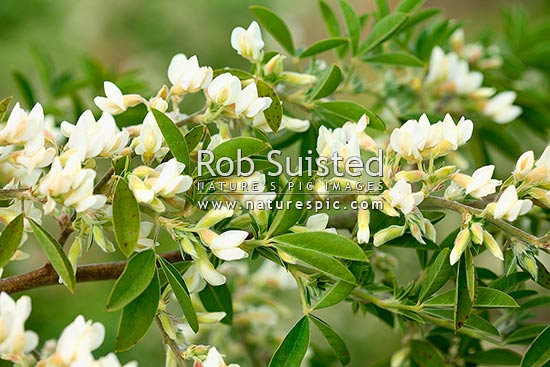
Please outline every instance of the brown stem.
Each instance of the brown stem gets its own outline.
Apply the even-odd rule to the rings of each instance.
[[[40,268],[18,275],[13,276],[0,280],[0,290],[9,293],[14,293],[36,288],[49,285],[54,285],[59,284],[59,277],[53,268],[49,263]],[[76,273],[76,282],[82,282],[116,279],[122,273],[128,261],[119,261],[117,262],[91,264],[78,266]],[[177,250],[160,255],[171,263],[183,260],[180,251]]]
[[[176,342],[171,338],[170,337],[164,329],[164,328],[160,319],[157,314],[157,316],[155,316],[155,320],[160,330],[163,337],[163,341],[165,345],[168,345],[175,357],[178,367],[184,367],[185,365],[185,361],[182,356],[182,352]]]

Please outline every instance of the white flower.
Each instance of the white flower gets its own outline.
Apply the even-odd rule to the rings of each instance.
[[[513,172],[514,178],[518,181],[523,179],[533,170],[534,166],[534,151],[527,151],[520,156],[517,161],[515,168]]]
[[[494,209],[494,217],[498,219],[505,219],[509,221],[515,221],[519,215],[527,214],[532,207],[532,202],[529,200],[519,200],[515,186],[508,186],[499,198]],[[491,209],[493,208],[491,205]]]
[[[199,232],[202,241],[208,246],[214,255],[223,260],[229,261],[236,260],[248,257],[248,254],[239,247],[248,236],[248,232],[240,230],[230,230],[216,236],[215,232],[208,229],[203,229]]]
[[[469,94],[474,93],[480,89],[483,81],[483,74],[477,71],[471,72],[468,65],[467,61],[459,59],[458,55],[453,52],[446,54],[440,47],[436,46],[433,50],[430,58],[429,67],[429,72],[426,78],[427,83],[440,83],[445,89],[449,89],[457,94]]]
[[[31,310],[31,299],[27,296],[22,296],[15,302],[7,293],[3,292],[0,295],[0,355],[3,359],[7,359],[11,360],[16,358],[35,349],[38,344],[38,337],[33,331],[24,331],[24,325],[30,314]]]
[[[25,112],[17,102],[10,115],[4,128],[0,132],[0,145],[13,144],[24,144],[31,140],[37,133],[43,133],[44,127],[44,113],[42,107],[38,102],[29,113]]]
[[[234,364],[227,365],[224,361],[222,356],[215,347],[211,347],[208,352],[206,359],[202,362],[202,366],[205,367],[239,367],[238,365]]]
[[[136,106],[138,104],[145,101],[140,95],[136,94],[123,95],[121,91],[114,83],[107,81],[104,82],[105,97],[98,96],[94,98],[94,103],[104,112],[114,115],[119,114],[127,110],[127,108]]]
[[[43,130],[36,134],[35,134],[33,138],[26,142],[23,150],[14,152],[10,156],[14,161],[16,165],[20,166],[26,169],[28,174],[32,173],[37,168],[42,168],[51,164],[57,152],[56,148],[52,147],[45,148],[45,139],[44,132]]]
[[[117,356],[113,353],[109,353],[107,356],[103,357],[96,361],[90,366],[93,367],[136,367],[138,366],[137,362],[133,361],[128,363],[123,366],[121,364]]]
[[[249,118],[253,118],[254,117],[265,110],[271,105],[272,101],[270,97],[258,97],[258,92],[257,88],[256,83],[253,82],[240,91],[235,101],[235,113],[238,117],[241,116],[245,116]]]
[[[211,285],[216,286],[224,284],[226,281],[226,277],[218,272],[211,263],[208,259],[199,259],[196,264],[197,270],[202,278]]]
[[[306,228],[311,231],[323,231],[336,234],[336,228],[327,228],[328,222],[329,222],[329,218],[328,214],[324,213],[320,213],[311,216],[307,219],[306,224]]]
[[[484,114],[490,117],[496,122],[500,124],[508,123],[512,121],[518,117],[522,112],[521,107],[513,105],[513,103],[516,98],[516,93],[512,91],[506,91],[498,94],[488,100],[483,110],[483,114]]]
[[[285,129],[295,132],[304,132],[308,130],[310,126],[310,120],[303,120],[283,115],[278,131]],[[253,122],[253,126],[264,131],[268,132],[272,131],[268,124],[266,119],[264,113],[258,113],[254,118]]]
[[[234,213],[234,210],[229,208],[225,205],[218,209],[212,209],[207,212],[199,221],[196,225],[197,228],[208,228],[213,226],[223,220],[232,217]]]
[[[94,195],[94,179],[96,175],[95,171],[91,169],[82,169],[80,158],[77,154],[72,151],[68,151],[65,156],[55,158],[48,174],[40,181],[39,188],[39,192],[48,198],[48,202],[44,209],[46,213],[51,213],[56,205],[52,198],[57,198],[63,201],[64,206],[69,207],[74,207],[78,213],[90,209],[98,209],[105,205],[106,197],[102,195]]]
[[[238,53],[240,55],[248,59],[253,63],[260,62],[263,57],[263,51],[264,43],[259,26],[254,20],[250,25],[247,30],[241,27],[237,27],[232,31],[231,38],[231,45]]]
[[[144,221],[140,223],[139,237],[137,243],[136,252],[140,252],[158,246],[158,242],[152,239],[148,238],[154,228],[154,224],[150,222]]]
[[[370,237],[370,230],[369,226],[370,222],[370,210],[360,207],[358,210],[358,224],[357,239],[358,243],[363,244],[369,243]]]
[[[376,144],[364,131],[368,123],[365,115],[360,118],[358,122],[346,122],[341,128],[337,128],[333,130],[327,128],[323,126],[319,129],[319,133],[316,148],[317,152],[320,157],[330,158],[336,155],[343,157],[343,162],[352,157],[360,159],[360,154],[361,148],[368,149],[375,149]]]
[[[204,66],[200,68],[197,56],[193,56],[188,59],[185,55],[180,53],[175,55],[171,61],[168,70],[168,77],[173,86],[172,89],[172,93],[179,94],[190,93],[194,93],[206,88],[212,80],[213,74],[212,68]]]
[[[412,186],[403,179],[397,181],[394,186],[390,189],[385,191],[384,195],[391,207],[400,209],[403,214],[407,214],[411,212],[413,208],[420,204],[424,198],[423,192],[412,193]]]
[[[420,161],[422,160],[422,156],[421,152],[424,148],[430,134],[430,123],[426,115],[424,113],[418,121],[412,119],[407,121],[399,128],[394,129],[390,137],[390,147],[397,153],[409,162]],[[436,137],[432,145],[439,143],[439,137]]]
[[[66,148],[75,150],[82,161],[89,158],[99,157],[109,157],[120,152],[128,143],[129,135],[128,131],[120,131],[112,115],[105,112],[97,122],[96,121],[91,111],[87,109],[79,118],[75,126],[65,121],[62,122],[61,127],[63,135],[69,138]]]
[[[86,321],[82,315],[78,315],[72,323],[65,328],[60,337],[54,355],[49,358],[53,361],[60,361],[63,365],[79,367],[91,366],[94,361],[92,351],[96,350],[103,342],[105,334],[104,326],[99,322],[94,323],[90,320]]]
[[[258,269],[252,276],[252,282],[262,286],[284,290],[296,289],[297,287],[296,281],[287,269],[270,261],[264,261],[262,265]]]
[[[451,150],[456,150],[460,146],[464,144],[471,138],[473,130],[473,124],[471,120],[462,117],[456,125],[455,124],[452,118],[449,114],[446,114],[443,121],[441,122],[441,126],[443,138],[451,145]]]
[[[460,175],[456,175],[464,179],[458,182],[462,187],[465,183],[466,194],[469,194],[477,198],[482,198],[488,195],[496,192],[496,187],[502,184],[501,180],[492,179],[495,167],[494,165],[489,165],[480,168],[473,172],[472,176]]]
[[[136,154],[141,155],[145,162],[149,162],[156,158],[162,157],[167,151],[161,148],[164,140],[161,131],[152,112],[148,112],[143,122],[139,136],[137,139],[138,143],[135,149]]]
[[[222,106],[228,106],[234,103],[241,92],[241,83],[239,79],[235,76],[229,73],[223,73],[215,78],[210,84],[207,89],[207,94],[210,99],[216,104]]]

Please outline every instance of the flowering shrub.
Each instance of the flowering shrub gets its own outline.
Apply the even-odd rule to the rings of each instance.
[[[58,341],[45,341],[24,326],[32,307],[28,295],[14,300],[9,294],[59,282],[78,296],[77,282],[116,279],[106,303],[107,312],[121,312],[114,352],[134,348],[156,322],[166,348],[166,366],[227,367],[226,360],[253,366],[349,365],[351,356],[338,332],[318,316],[318,310],[349,302],[353,312],[369,313],[405,333],[403,347],[377,366],[546,365],[549,361],[550,328],[533,320],[535,307],[547,306],[550,275],[542,261],[550,249],[546,222],[550,205],[550,146],[537,155],[513,135],[508,125],[531,125],[540,135],[548,131],[546,86],[529,85],[527,72],[547,78],[548,65],[529,54],[511,73],[509,60],[518,57],[505,38],[486,45],[465,43],[463,28],[447,19],[433,20],[438,10],[421,8],[422,0],[404,0],[391,12],[385,0],[377,0],[373,14],[358,14],[346,0],[338,2],[344,25],[339,23],[336,10],[322,0],[318,3],[330,36],[307,47],[297,47],[285,22],[266,7],[250,7],[258,22],[233,29],[230,46],[251,64],[250,70],[201,66],[197,56],[175,55],[168,65],[167,82],[149,97],[105,80],[103,94],[93,99],[95,106],[61,122],[56,108],[36,103],[24,78],[18,76],[31,111],[17,103],[10,109],[11,96],[0,103],[0,162],[4,178],[1,209],[0,267],[26,258],[32,233],[49,261],[44,267],[0,279],[0,357],[19,366],[121,367],[114,353],[99,358],[92,353],[104,342],[105,326],[79,316],[61,332]],[[277,321],[293,316],[275,294],[290,289],[301,303],[302,315],[286,336],[278,334]],[[389,252],[392,247],[418,258],[419,273],[408,285],[399,282],[397,259]],[[119,252],[127,261],[84,265],[86,250],[95,245],[107,253]],[[310,347],[310,332],[315,328],[325,338],[336,358],[324,357]],[[517,161],[511,174],[504,175],[493,165],[495,150],[501,153],[502,166]],[[192,111],[184,101],[191,93],[204,96],[202,107]],[[509,25],[536,34],[522,17],[509,17]],[[268,32],[285,51],[267,51],[263,39]],[[55,218],[61,233],[55,238],[44,224],[46,217]],[[489,268],[479,266],[486,250],[492,255]],[[456,227],[446,221],[456,213],[461,221]],[[369,97],[364,104],[352,101],[365,94]]]

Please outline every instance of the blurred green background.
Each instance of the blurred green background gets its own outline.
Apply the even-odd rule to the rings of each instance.
[[[0,96],[14,95],[19,98],[12,73],[16,70],[26,75],[35,86],[39,83],[39,74],[30,49],[37,46],[52,55],[57,72],[69,71],[78,75],[86,57],[91,56],[105,65],[119,71],[138,70],[139,79],[146,81],[150,94],[166,81],[166,70],[171,57],[176,53],[197,54],[201,64],[216,68],[225,66],[248,67],[247,63],[232,50],[229,43],[231,30],[236,26],[247,26],[253,18],[247,7],[252,4],[265,5],[277,11],[291,26],[297,45],[308,44],[326,35],[315,0],[250,1],[246,0],[157,0],[153,1],[111,0],[0,0]],[[97,355],[102,355],[112,350],[119,315],[106,313],[103,306],[113,282],[101,282],[94,284],[78,284],[74,295],[70,295],[64,287],[50,287],[27,292],[33,299],[33,311],[27,326],[40,334],[41,343],[51,338],[58,338],[63,328],[79,314],[106,324],[107,338]],[[370,316],[352,315],[347,304],[324,312],[324,317],[345,337],[352,354],[352,366],[365,366],[399,348],[402,335]],[[501,28],[501,13],[504,8],[523,5],[534,18],[550,13],[550,2],[546,0],[513,1],[509,0],[435,0],[427,2],[426,6],[441,7],[445,16],[464,21],[467,40],[475,40],[475,35],[484,30]],[[164,353],[158,331],[154,329],[136,348],[120,355],[121,361],[138,360],[141,367],[160,366],[164,364]],[[44,261],[29,242],[25,249],[33,253],[32,260],[10,265],[6,270],[10,274],[41,266]],[[417,272],[414,252],[406,253],[400,251],[400,275],[404,281]],[[357,10],[366,11],[374,7],[374,0],[350,0]],[[96,252],[85,255],[85,262],[99,261],[105,256]],[[295,293],[289,293],[288,304],[296,306],[296,313],[300,312]],[[280,323],[286,329],[296,318],[291,318]],[[267,36],[269,48],[275,46]],[[41,101],[40,91],[35,97]]]

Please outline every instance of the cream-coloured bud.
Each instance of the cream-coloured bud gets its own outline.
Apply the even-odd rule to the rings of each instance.
[[[293,72],[283,72],[282,74],[282,78],[285,83],[298,86],[308,86],[313,84],[317,81],[317,77],[313,75]]]
[[[263,70],[265,75],[267,76],[271,75],[278,76],[282,73],[285,56],[280,54],[278,54],[273,57],[264,65]]]
[[[485,231],[483,231],[483,242],[484,244],[491,253],[496,257],[501,260],[504,260],[503,254],[501,249],[499,245],[495,239],[489,232]]]
[[[377,247],[391,240],[399,237],[403,235],[405,231],[405,226],[392,225],[388,227],[377,232],[374,236],[373,244]]]
[[[114,252],[115,250],[114,246],[112,242],[105,238],[103,231],[100,226],[93,226],[92,232],[94,241],[103,251],[108,252]]]
[[[213,231],[209,229],[205,228],[198,230],[199,237],[200,235],[201,240],[205,245],[210,246],[218,235]]]
[[[471,234],[472,242],[479,245],[483,242],[483,239],[484,233],[482,225],[478,222],[475,222],[470,225],[470,230]]]
[[[400,171],[395,174],[394,178],[397,182],[401,179],[405,179],[404,180],[411,183],[420,181],[426,178],[426,176],[424,172],[420,170],[413,170],[411,171]]]
[[[81,237],[77,236],[74,240],[69,250],[68,256],[69,262],[70,262],[75,273],[77,268],[78,263],[78,259],[80,258],[82,251],[82,246]]]
[[[234,215],[234,211],[224,206],[220,209],[212,209],[203,216],[196,225],[197,228],[209,228],[221,221]]]
[[[455,240],[453,248],[450,255],[450,264],[453,265],[458,262],[458,261],[470,242],[470,230],[467,228],[460,230]]]
[[[441,180],[449,178],[452,174],[456,172],[456,166],[452,165],[448,165],[450,166],[446,166],[442,167],[434,172],[434,177],[439,180]]]
[[[171,339],[175,340],[177,337],[177,333],[176,328],[174,324],[170,319],[164,312],[159,312],[158,317],[162,325],[162,327],[164,331]]]
[[[549,168],[544,165],[540,165],[528,173],[525,178],[525,182],[526,184],[535,186],[547,180],[548,176],[548,169]]]
[[[436,240],[436,230],[434,225],[429,220],[425,219],[424,221],[425,227],[425,235],[430,241],[435,242]]]
[[[453,182],[454,182],[461,187],[465,188],[471,183],[472,179],[471,177],[465,174],[459,173],[458,173],[453,176]]]
[[[195,259],[199,257],[199,255],[196,250],[194,245],[191,241],[187,236],[181,238],[179,242],[181,247],[182,251],[189,255]]]
[[[516,164],[515,169],[513,172],[514,178],[519,181],[525,178],[532,170],[534,166],[535,161],[534,160],[534,155],[533,151],[529,151],[522,154],[519,158]]]
[[[448,199],[449,200],[458,200],[464,197],[465,193],[465,189],[456,184],[456,183],[452,182],[447,188],[444,194],[444,198]]]

